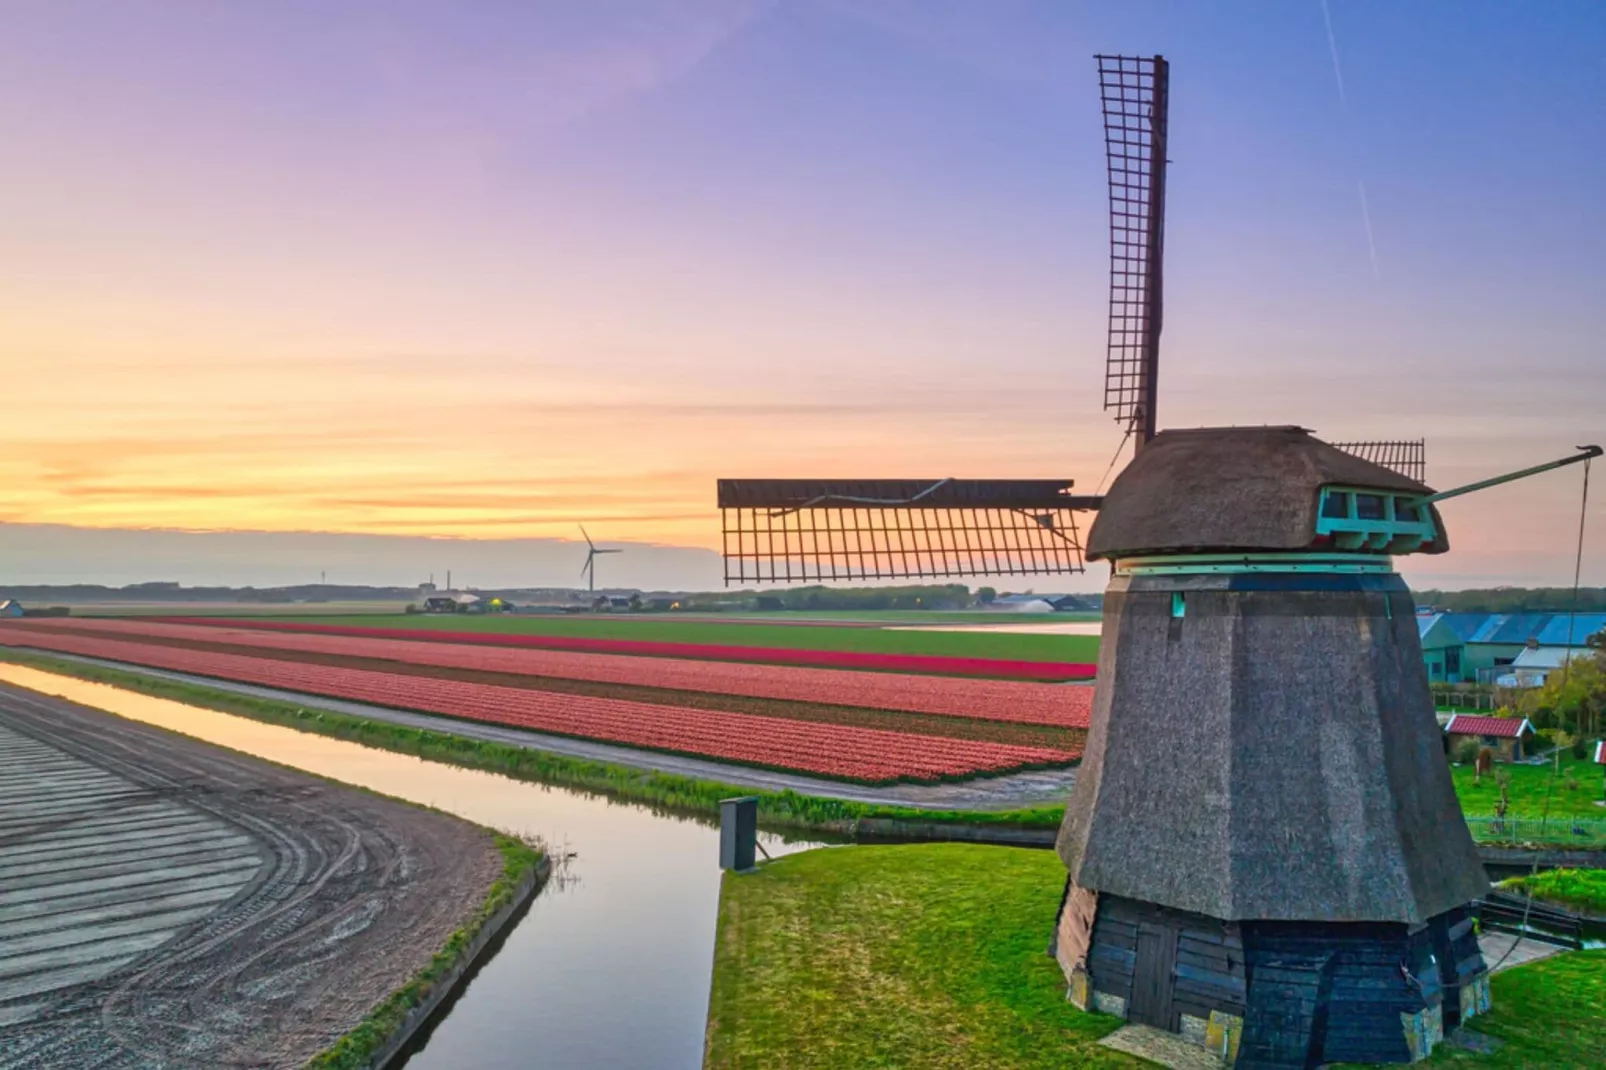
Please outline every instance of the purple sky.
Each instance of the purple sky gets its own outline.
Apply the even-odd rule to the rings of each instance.
[[[1430,482],[1444,486],[1547,459],[1606,436],[1606,207],[1606,8],[1594,3],[1331,2],[1331,42],[1320,3],[707,2],[567,3],[0,0],[0,356],[11,402],[0,432],[0,521],[120,528],[303,530],[481,538],[571,538],[580,519],[600,538],[709,548],[717,542],[716,475],[1070,475],[1091,490],[1121,435],[1101,409],[1107,227],[1094,51],[1165,53],[1174,65],[1162,425],[1299,422],[1332,439],[1426,436]],[[1579,470],[1449,503],[1452,555],[1402,564],[1416,583],[1563,583],[1571,580]],[[1605,487],[1593,508],[1585,582],[1606,583]]]

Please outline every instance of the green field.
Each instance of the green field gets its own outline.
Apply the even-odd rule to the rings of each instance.
[[[834,651],[1088,663],[1097,661],[1098,636],[1026,634],[988,631],[948,632],[851,625],[858,616],[839,613],[819,615],[830,623],[808,624],[735,621],[728,617],[705,619],[659,615],[621,616],[467,615],[285,615],[273,619],[332,625],[540,635]],[[910,613],[910,618],[934,624],[928,615]],[[1021,617],[1007,623],[1035,623],[1042,619]]]
[[[1496,764],[1496,770],[1509,773],[1511,781],[1508,791],[1508,817],[1538,820],[1546,813],[1547,801],[1549,817],[1563,822],[1572,817],[1606,821],[1606,809],[1594,804],[1602,799],[1603,784],[1602,767],[1591,762],[1572,759],[1569,755],[1562,755],[1558,769],[1551,761],[1541,765]],[[1478,784],[1472,766],[1452,766],[1452,775],[1464,812],[1470,815],[1493,815],[1500,793],[1494,777],[1486,774]],[[1565,823],[1557,832],[1566,833]]]
[[[821,849],[787,857],[746,876],[724,878],[704,1065],[710,1070],[745,1068],[997,1068],[1136,1067],[1150,1065],[1095,1044],[1121,1024],[1116,1018],[1082,1013],[1065,1001],[1060,969],[1045,951],[1064,881],[1064,868],[1053,852],[946,844]]]
[[[705,1063],[707,1070],[759,1067],[802,1070],[851,1066],[1023,1070],[1152,1066],[1095,1043],[1122,1023],[1114,1018],[1080,1012],[1064,999],[1064,977],[1046,951],[1064,879],[1064,869],[1054,852],[949,844],[820,849],[779,859],[746,876],[726,876],[722,889]],[[1442,1046],[1426,1065],[1485,1070],[1597,1068],[1606,1045],[1606,951],[1569,953],[1493,977],[1494,1011],[1471,1026],[1506,1043],[1490,1056]]]

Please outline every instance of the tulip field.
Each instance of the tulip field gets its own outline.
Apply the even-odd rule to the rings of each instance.
[[[1090,722],[1091,688],[1004,680],[953,678],[902,673],[877,673],[671,658],[657,658],[494,646],[466,642],[450,643],[252,629],[146,621],[105,619],[62,621],[59,626],[80,634],[227,646],[238,649],[321,654],[401,662],[406,664],[703,692],[1082,729]],[[30,627],[49,628],[53,624],[42,621]]]
[[[1077,760],[1089,721],[1092,688],[1083,685],[585,652],[476,640],[526,637],[450,635],[454,641],[366,634],[380,629],[331,630],[313,625],[267,628],[221,618],[204,621],[63,618],[0,623],[0,645],[83,656],[552,734],[867,783],[926,782],[1061,765]]]

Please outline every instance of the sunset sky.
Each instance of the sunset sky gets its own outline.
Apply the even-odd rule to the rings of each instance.
[[[716,476],[1070,476],[1091,492],[1121,437],[1101,407],[1108,226],[1094,52],[1164,53],[1174,65],[1161,426],[1298,422],[1329,438],[1427,437],[1430,481],[1441,487],[1549,459],[1606,436],[1606,4],[1331,0],[1329,39],[1321,0],[1247,3],[643,0],[624,2],[0,0],[0,363],[7,401],[0,427],[0,522],[91,527],[572,538],[580,520],[602,539],[717,546]],[[1582,472],[1577,468],[1447,505],[1453,553],[1408,566],[1414,583],[1570,583]],[[1598,471],[1584,581],[1606,585],[1606,471]]]

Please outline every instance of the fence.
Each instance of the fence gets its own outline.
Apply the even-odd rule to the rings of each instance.
[[[1551,817],[1547,820],[1536,818],[1497,818],[1491,815],[1469,815],[1465,818],[1475,840],[1479,843],[1517,845],[1527,844],[1568,845],[1583,847],[1606,846],[1606,818],[1577,818],[1564,815]]]

